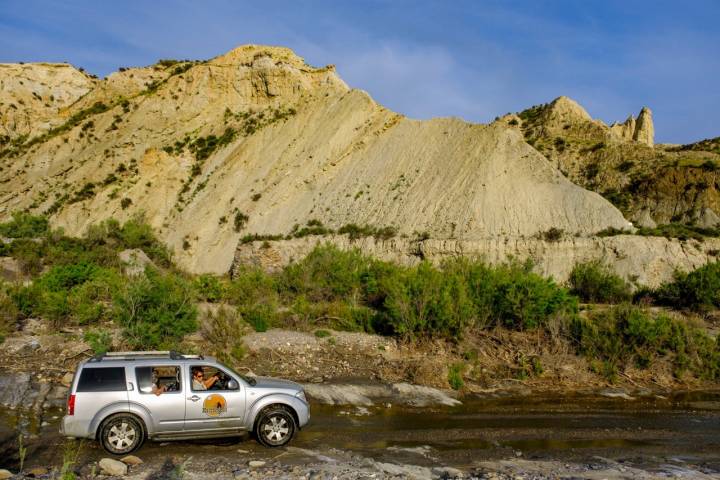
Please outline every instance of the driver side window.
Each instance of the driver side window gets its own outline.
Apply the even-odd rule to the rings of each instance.
[[[219,391],[225,391],[238,390],[239,386],[230,375],[223,371],[214,367],[208,366],[190,366],[191,382],[191,387],[192,391],[203,391],[208,390]]]

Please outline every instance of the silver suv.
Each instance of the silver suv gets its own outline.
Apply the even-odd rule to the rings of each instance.
[[[207,438],[238,435],[242,432],[252,432],[263,446],[275,447],[285,445],[291,440],[297,430],[306,425],[310,419],[309,405],[301,386],[293,382],[269,378],[244,376],[210,357],[180,354],[176,352],[116,352],[96,356],[80,364],[75,374],[68,399],[67,414],[63,418],[60,433],[66,437],[98,439],[108,452],[118,455],[126,454],[140,447],[146,438],[153,440]]]

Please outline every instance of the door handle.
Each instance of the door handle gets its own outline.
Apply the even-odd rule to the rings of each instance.
[[[201,399],[200,398],[200,397],[196,395],[194,395],[190,397],[187,397],[187,399],[192,401],[195,402]]]
[[[132,382],[128,382],[128,389],[129,391],[133,391],[134,390],[134,386]]]

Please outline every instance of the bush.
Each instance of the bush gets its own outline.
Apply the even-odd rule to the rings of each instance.
[[[569,282],[571,293],[579,296],[582,301],[594,303],[619,303],[630,300],[631,296],[631,292],[630,285],[624,280],[598,261],[593,261],[589,262],[577,264],[573,269],[570,275]]]
[[[235,232],[240,232],[246,225],[249,220],[249,216],[239,211],[235,213],[234,220],[234,228]]]
[[[215,303],[221,301],[225,296],[225,287],[220,279],[215,276],[207,274],[202,274],[194,279],[193,284],[198,296],[198,299],[202,301]]]
[[[492,325],[499,325],[514,329],[530,329],[545,326],[550,319],[572,317],[577,311],[577,299],[569,294],[567,290],[559,286],[551,279],[544,278],[532,272],[532,263],[511,262],[493,267],[482,262],[459,258],[446,263],[443,267],[445,271],[456,270],[462,273],[468,286],[468,291],[475,308],[476,324],[481,327]]]
[[[543,232],[538,233],[540,238],[548,242],[556,242],[562,239],[564,231],[555,227],[551,227],[551,228]]]
[[[4,223],[0,223],[0,236],[11,238],[36,238],[45,236],[49,230],[49,224],[47,218],[43,216],[36,216],[22,212],[14,212],[10,221]]]
[[[315,337],[320,338],[326,338],[331,336],[333,334],[327,330],[319,329],[314,332]]]
[[[463,375],[464,369],[465,367],[463,363],[455,363],[450,365],[448,369],[448,383],[453,390],[460,390],[464,386]]]
[[[163,274],[153,269],[146,269],[146,276],[140,276],[130,279],[123,289],[116,295],[113,304],[113,315],[116,322],[123,327],[123,334],[131,348],[142,349],[170,349],[177,346],[184,336],[195,331],[197,327],[196,319],[197,313],[193,300],[194,295],[190,284],[179,276],[171,274]]]
[[[493,324],[520,329],[536,328],[544,325],[551,319],[561,319],[576,314],[578,300],[551,280],[532,273],[530,264],[515,263],[493,267],[478,261],[457,259],[436,267],[426,262],[414,267],[404,267],[370,258],[356,250],[344,251],[327,244],[317,247],[305,258],[272,275],[248,268],[236,272],[227,294],[229,300],[245,309],[254,318],[268,319],[268,311],[256,312],[255,305],[276,306],[281,303],[288,306],[288,319],[309,326],[322,326],[339,330],[363,331],[408,337],[434,337],[458,338],[465,329]]]
[[[244,320],[253,327],[256,332],[265,332],[275,322],[276,314],[276,309],[274,305],[262,304],[254,305],[244,307],[240,309]]]
[[[705,228],[697,226],[678,223],[661,224],[653,228],[639,228],[636,233],[645,236],[661,236],[667,238],[676,238],[680,240],[685,240],[692,239],[702,241],[707,237],[716,237],[720,236],[720,228]]]
[[[109,331],[102,329],[98,329],[96,330],[90,330],[85,333],[84,339],[89,345],[95,354],[103,354],[112,349],[112,338]]]
[[[687,308],[697,311],[706,311],[720,307],[720,262],[715,261],[688,273],[676,271],[673,280],[662,285],[652,294],[658,303],[681,308]]]
[[[467,290],[467,285],[462,277],[454,272],[442,272],[428,263],[424,262],[416,268],[408,269],[386,280],[383,287],[387,291],[384,307],[386,320],[394,333],[408,337],[437,335],[452,338],[458,338],[465,329],[471,326],[474,320],[474,308]]]
[[[87,247],[95,249],[104,246],[111,247],[115,254],[121,250],[128,249],[141,249],[158,265],[166,267],[171,266],[171,256],[167,247],[158,240],[151,226],[144,222],[142,217],[137,216],[121,225],[117,220],[111,219],[90,227],[85,237]]]
[[[337,232],[339,234],[347,234],[350,239],[354,240],[365,237],[373,237],[380,240],[386,240],[395,237],[397,234],[397,228],[390,226],[380,227],[376,227],[369,225],[359,225],[352,223],[340,227]]]
[[[5,337],[16,330],[18,320],[20,316],[20,312],[9,292],[4,285],[0,283],[0,345],[4,342]]]
[[[222,361],[241,360],[244,355],[244,349],[242,345],[242,338],[247,327],[244,327],[240,315],[233,309],[226,306],[222,306],[215,311],[208,311],[205,320],[202,324],[202,332],[203,336],[214,349],[214,355]]]
[[[685,322],[662,315],[653,316],[640,308],[629,305],[623,305],[609,309],[592,313],[588,319],[575,318],[571,325],[571,333],[580,353],[601,364],[594,369],[611,380],[632,362],[639,367],[649,367],[653,358],[660,356],[668,356],[674,367],[675,374],[679,376],[686,370],[704,379],[717,379],[720,375],[720,345],[702,330],[688,326]]]
[[[279,276],[279,288],[287,295],[303,294],[311,301],[331,301],[336,299],[357,297],[363,289],[363,278],[367,275],[371,265],[374,261],[362,255],[358,250],[344,251],[330,244],[325,244],[314,249],[301,261],[287,265]]]

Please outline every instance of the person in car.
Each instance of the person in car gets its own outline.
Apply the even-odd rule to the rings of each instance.
[[[152,380],[151,378],[152,385],[152,393],[158,396],[167,391],[167,387],[164,385],[161,386],[159,380],[159,375],[157,369],[152,369]]]
[[[199,367],[193,367],[192,372],[192,390],[207,390],[220,378],[216,375],[213,376],[205,380],[203,369]]]

